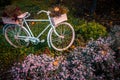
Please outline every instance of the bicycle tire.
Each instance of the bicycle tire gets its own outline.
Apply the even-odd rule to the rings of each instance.
[[[17,35],[24,36],[29,36],[29,33],[22,27],[16,24],[11,24],[7,25],[7,26],[4,31],[5,38],[10,45],[16,48],[19,48],[24,46],[28,46],[29,45],[29,41],[27,42],[24,40],[17,39],[16,35],[17,37]]]
[[[75,32],[73,28],[70,24],[66,22],[63,22],[55,26],[56,32],[60,35],[65,37],[63,38],[58,37],[56,34],[55,35],[53,28],[50,34],[50,41],[51,45],[54,49],[58,51],[62,51],[66,50],[73,44],[75,37]]]

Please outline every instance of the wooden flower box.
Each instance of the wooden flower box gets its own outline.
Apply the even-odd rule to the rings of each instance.
[[[67,14],[62,14],[62,15],[55,17],[53,17],[51,18],[53,25],[57,25],[57,24],[67,20]]]

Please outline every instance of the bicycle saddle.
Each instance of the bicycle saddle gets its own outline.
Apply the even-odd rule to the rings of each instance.
[[[30,13],[28,12],[26,12],[22,14],[16,17],[20,18],[26,18],[30,16]]]

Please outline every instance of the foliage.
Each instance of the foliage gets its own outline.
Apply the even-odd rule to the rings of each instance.
[[[95,39],[95,40],[99,38],[99,37],[103,37],[107,36],[108,32],[107,33],[106,27],[94,21],[90,22],[87,22],[87,21],[83,19],[79,19],[72,16],[71,17],[67,16],[69,17],[68,23],[69,22],[73,25],[75,32],[76,36],[75,34],[76,38],[75,41],[75,45],[80,46],[84,46],[88,40],[89,41],[91,39]]]
[[[66,56],[61,56],[54,58],[44,54],[40,55],[39,56],[30,54],[30,55],[26,57],[24,61],[21,63],[16,63],[15,66],[12,67],[11,72],[13,76],[13,79],[18,79],[16,80],[23,79],[37,79],[35,80],[42,79],[47,79],[54,80],[58,79],[59,80],[86,80],[90,79],[91,80],[93,79],[98,80],[115,79],[117,80],[120,79],[120,77],[115,75],[114,72],[116,72],[118,73],[116,74],[120,74],[119,72],[117,72],[119,70],[120,65],[115,62],[114,57],[114,51],[108,46],[112,45],[109,43],[111,42],[109,38],[105,39],[100,38],[96,41],[90,41],[84,48],[78,47],[72,52],[70,52],[70,54]]]
[[[107,35],[107,33],[106,28],[98,23],[94,22],[90,22],[82,24],[77,32],[79,33],[77,34],[81,34],[83,37],[85,41],[87,41],[91,39],[92,38],[96,40],[97,39],[100,37],[103,37]]]
[[[68,15],[68,19],[69,17],[68,22],[71,23],[74,28],[75,32],[77,32],[79,29],[81,25],[85,24],[85,20],[84,19],[76,18],[71,15]],[[77,34],[78,33],[76,33],[76,34]]]
[[[12,67],[13,77],[13,78],[17,80],[22,79],[33,79],[37,80],[40,79],[44,79],[51,74],[47,73],[50,72],[56,68],[54,67],[53,66],[52,61],[55,59],[51,58],[48,56],[44,54],[39,56],[34,55],[30,54],[30,55],[26,57],[26,58],[22,64],[22,66],[20,63],[16,65],[19,67]],[[49,75],[44,75],[47,74]]]

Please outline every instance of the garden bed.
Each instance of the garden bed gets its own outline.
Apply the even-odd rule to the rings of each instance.
[[[80,47],[76,47],[74,50],[69,53],[69,55],[64,56],[62,55],[55,58],[52,57],[45,54],[37,55],[39,56],[31,54],[26,57],[25,60],[20,63],[16,63],[12,68],[11,72],[13,79],[18,79],[16,80],[23,79],[34,79],[36,80],[41,79],[45,80],[49,79],[52,80],[52,79],[56,80],[56,79],[60,80],[64,80],[68,79],[73,80],[110,80],[110,79],[119,80],[120,78],[120,73],[119,71],[120,63],[116,63],[114,59],[114,56],[115,52],[109,47],[110,43],[110,38],[106,39],[99,38],[99,39],[95,41],[91,40],[84,48]]]

